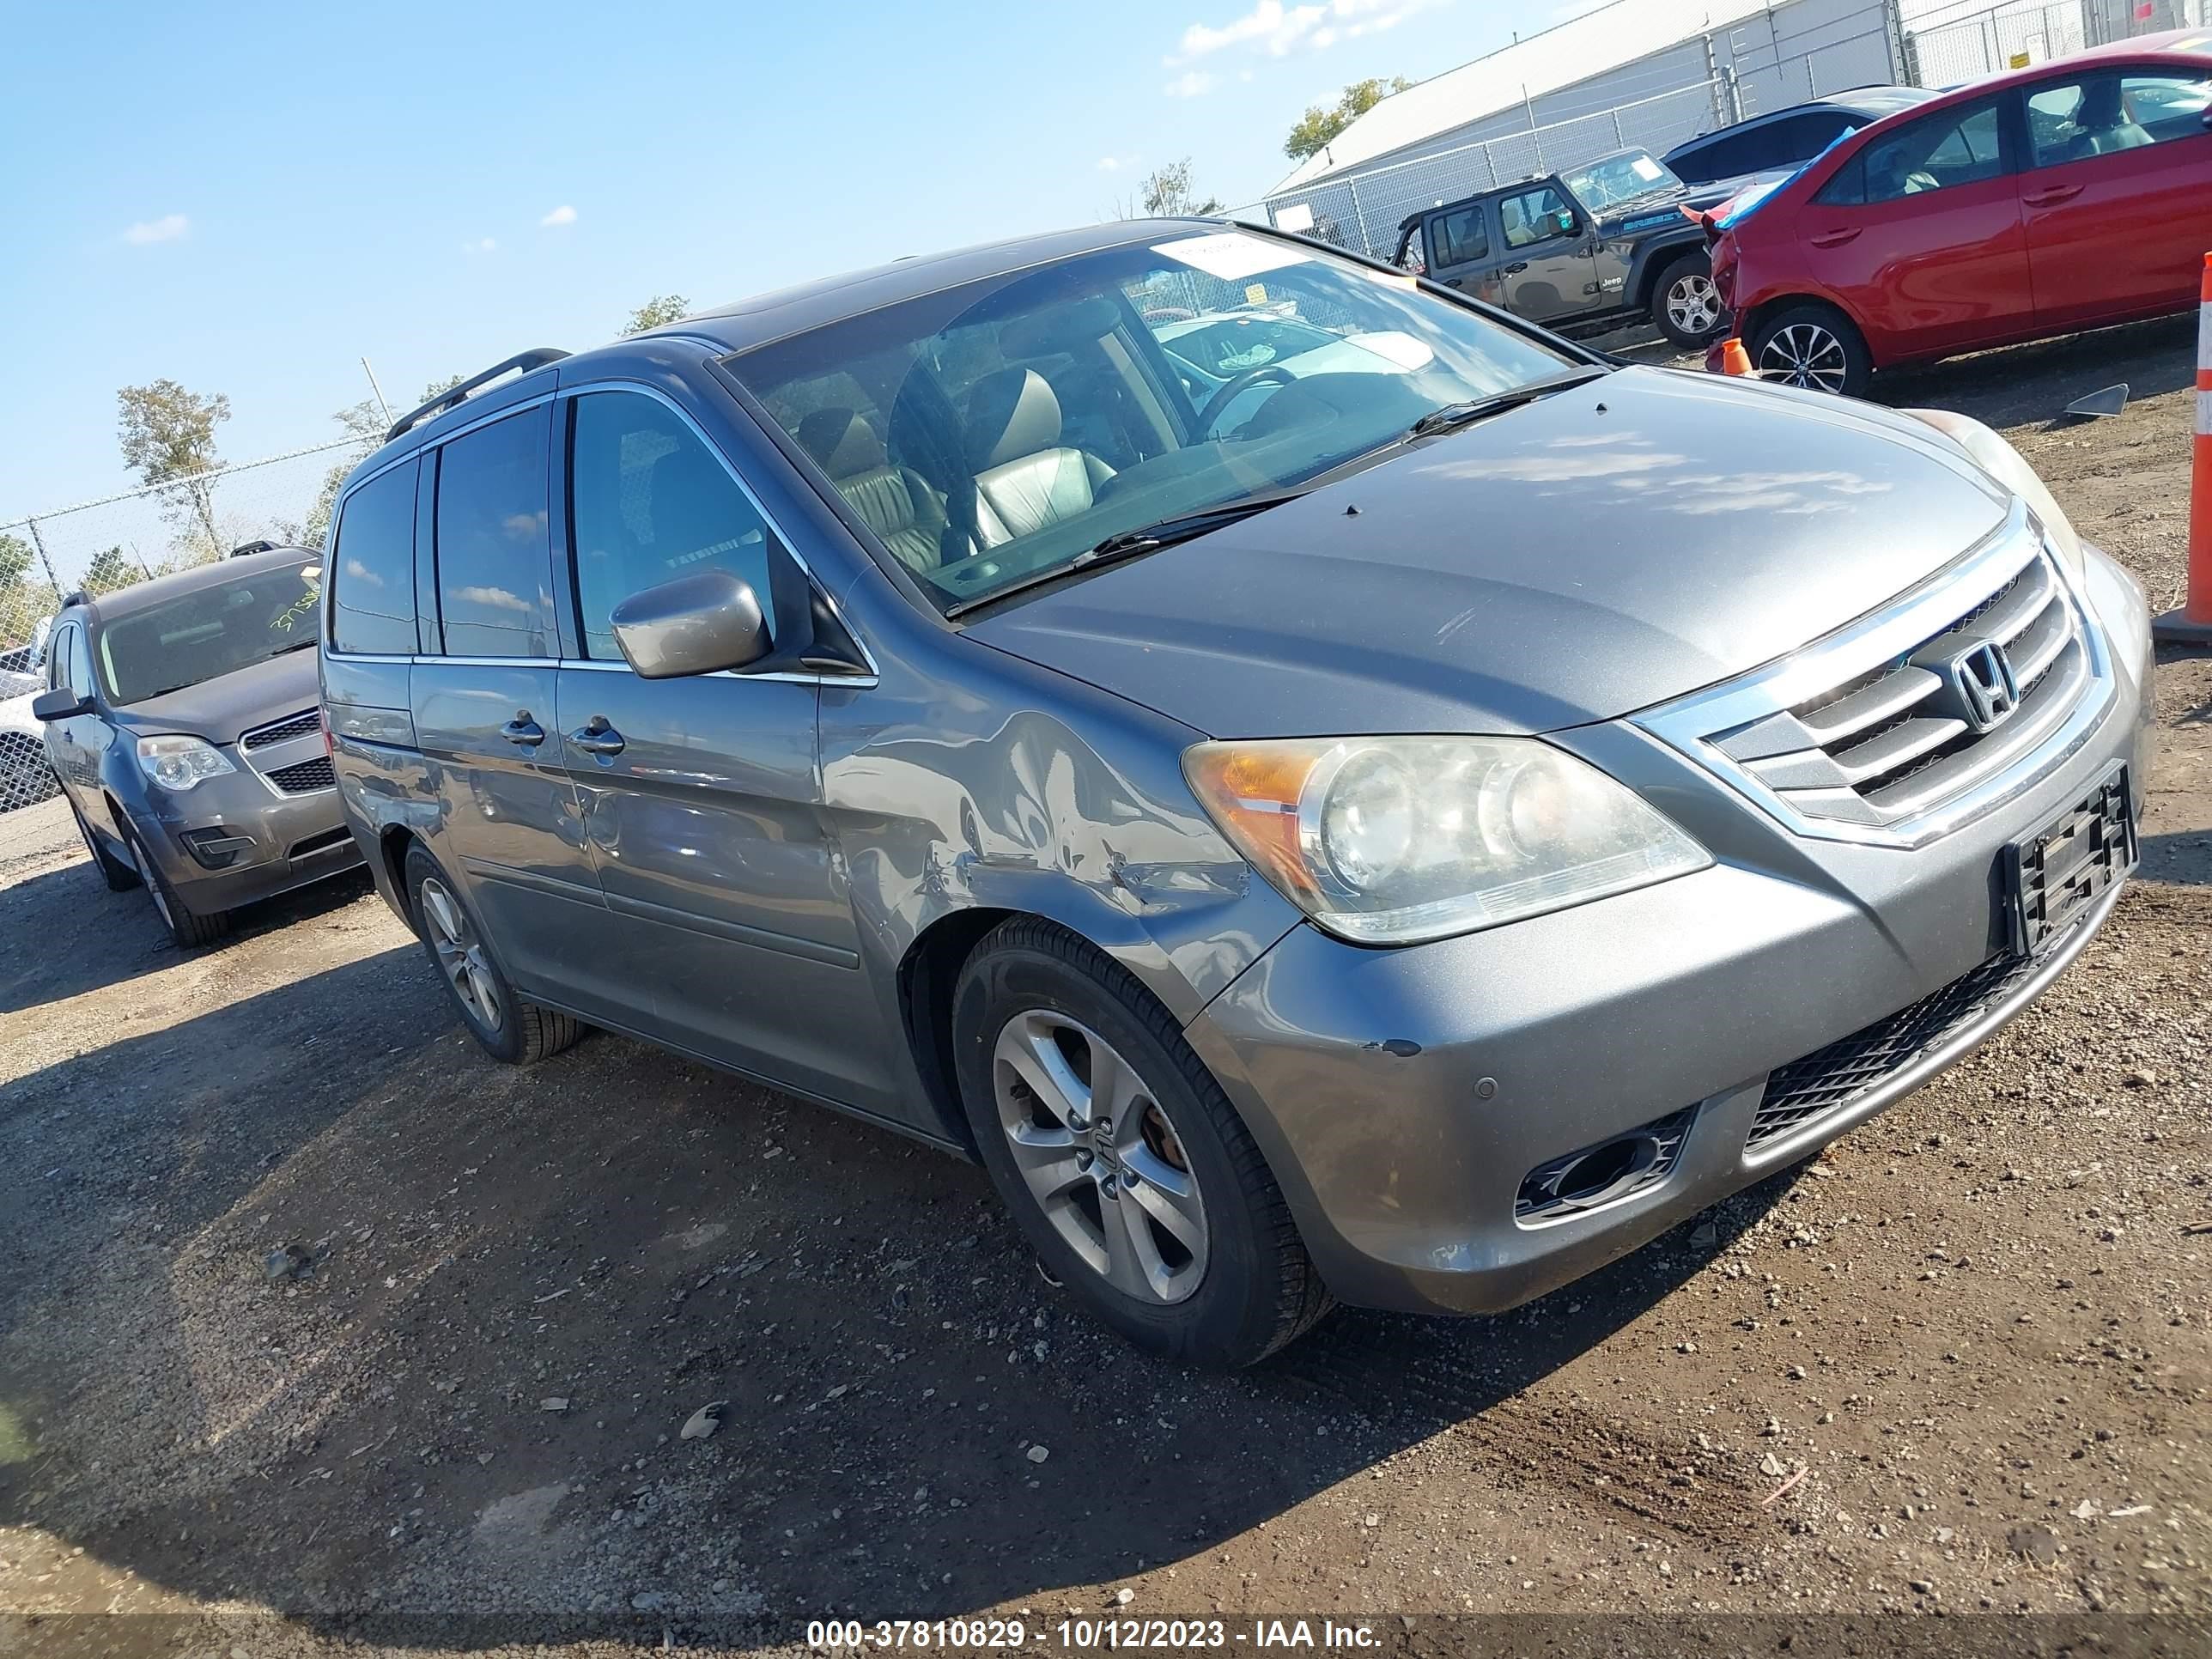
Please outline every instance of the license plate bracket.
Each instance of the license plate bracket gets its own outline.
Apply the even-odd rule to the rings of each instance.
[[[2011,948],[2014,954],[2033,956],[2045,951],[2134,868],[2137,857],[2136,830],[2128,772],[2125,763],[2115,763],[2088,793],[2036,835],[2010,845],[2001,856],[2000,869],[2008,902]]]

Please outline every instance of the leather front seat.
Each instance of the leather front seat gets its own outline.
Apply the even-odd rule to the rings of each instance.
[[[863,522],[908,568],[925,574],[939,567],[945,515],[940,501],[925,481],[910,469],[889,465],[884,447],[866,419],[848,409],[821,409],[800,420],[794,435]]]
[[[1100,486],[1115,471],[1094,454],[1060,444],[1062,420],[1059,402],[1049,384],[1036,372],[1014,367],[985,377],[972,388],[967,404],[968,456],[976,486],[978,528],[984,544],[994,546],[1088,511]]]

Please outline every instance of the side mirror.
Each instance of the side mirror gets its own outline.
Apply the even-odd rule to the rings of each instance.
[[[40,693],[33,701],[32,712],[34,718],[46,722],[63,720],[91,712],[94,706],[90,699],[66,687],[57,687]]]
[[[707,571],[674,580],[635,593],[613,608],[609,623],[627,662],[642,678],[652,679],[684,677],[748,666],[769,654],[772,644],[758,598],[749,583],[725,571]]]
[[[1561,210],[1555,216],[1555,229],[1559,235],[1571,235],[1577,228],[1576,217],[1571,210]]]

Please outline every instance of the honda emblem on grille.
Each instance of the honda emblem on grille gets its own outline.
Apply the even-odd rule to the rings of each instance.
[[[1974,732],[1987,732],[2012,714],[2019,704],[2020,692],[2012,665],[2002,645],[1993,641],[1984,641],[1949,660],[1945,668],[1945,677],[1955,709]]]

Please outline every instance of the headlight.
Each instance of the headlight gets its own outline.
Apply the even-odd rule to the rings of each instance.
[[[1405,944],[1483,928],[1626,890],[1709,866],[1706,851],[1627,788],[1576,758],[1534,738],[1384,738],[1199,744],[1184,753],[1184,772],[1197,798],[1226,836],[1266,878],[1324,929],[1364,944]]]
[[[2051,491],[2018,451],[1997,432],[1972,417],[1942,410],[1913,409],[1902,411],[1926,422],[1953,440],[1976,465],[2024,501],[2043,527],[2054,549],[2071,574],[2079,579],[2083,574],[2084,565],[2078,536]]]
[[[172,792],[187,791],[207,779],[234,772],[235,767],[220,752],[200,738],[174,735],[142,738],[137,740],[137,753],[142,769],[151,782]]]

